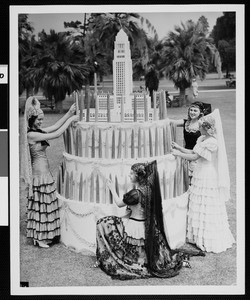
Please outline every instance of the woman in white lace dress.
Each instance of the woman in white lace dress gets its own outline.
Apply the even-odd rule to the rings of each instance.
[[[219,111],[217,108],[214,112],[200,119],[200,129],[201,135],[198,139],[196,144],[193,150],[186,149],[173,142],[172,146],[175,148],[171,153],[175,156],[179,156],[190,161],[197,161],[194,171],[189,190],[189,206],[187,220],[187,242],[196,244],[202,251],[218,253],[230,248],[235,241],[229,228],[228,220],[225,203],[230,197],[230,183],[227,158]]]

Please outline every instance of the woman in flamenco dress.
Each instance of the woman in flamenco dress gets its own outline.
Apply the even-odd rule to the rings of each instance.
[[[137,163],[132,165],[129,177],[134,187],[121,198],[117,195],[114,183],[107,179],[107,184],[113,196],[115,203],[120,207],[127,206],[129,214],[124,217],[111,216],[103,217],[97,221],[97,230],[96,234],[97,250],[96,249],[97,264],[102,270],[113,278],[123,280],[140,278],[155,277],[167,278],[178,275],[185,259],[185,254],[177,251],[172,252],[167,241],[164,230],[162,210],[162,202],[157,165],[157,161],[147,163]],[[198,255],[197,250],[194,255]]]
[[[45,149],[49,146],[48,140],[54,139],[58,137],[64,132],[71,122],[77,119],[75,112],[75,104],[73,104],[67,113],[53,125],[47,128],[41,129],[44,117],[44,114],[40,107],[39,101],[34,97],[29,97],[26,102],[24,118],[24,148],[21,153],[21,177],[26,183],[28,203],[27,204],[27,238],[32,238],[34,245],[44,248],[49,248],[50,243],[58,241],[60,236],[60,225],[58,201],[56,191],[55,182],[49,168],[49,164]]]

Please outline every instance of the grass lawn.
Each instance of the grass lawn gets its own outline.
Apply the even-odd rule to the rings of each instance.
[[[231,249],[219,254],[207,253],[205,257],[192,257],[190,261],[192,268],[183,268],[179,275],[175,277],[167,279],[152,278],[148,279],[141,279],[125,281],[113,280],[98,268],[92,268],[95,261],[95,256],[84,253],[77,253],[68,249],[61,244],[57,244],[48,249],[44,249],[32,246],[31,240],[26,239],[26,234],[25,230],[26,226],[26,201],[22,183],[20,185],[20,275],[21,281],[28,281],[31,287],[76,286],[123,286],[127,285],[134,286],[149,285],[160,286],[171,286],[178,285],[182,286],[201,285],[235,285],[237,280],[236,247],[235,243]],[[236,102],[235,91],[224,90],[224,91],[211,92],[201,91],[199,95],[199,100],[212,104],[212,109],[219,108],[221,114],[227,151],[229,164],[231,183],[231,200],[226,203],[230,227],[233,234],[236,240]],[[63,138],[61,137],[56,140],[50,141],[50,146],[47,152],[52,173],[56,177],[57,169],[62,159],[62,152],[64,151]],[[168,117],[176,119],[186,117],[187,113],[187,107],[177,108],[168,108]],[[44,127],[53,124],[62,116],[45,110],[45,118]],[[182,129],[179,129],[178,141],[182,142]],[[24,115],[20,114],[19,122],[22,124]],[[22,149],[22,138],[20,141],[20,149]]]

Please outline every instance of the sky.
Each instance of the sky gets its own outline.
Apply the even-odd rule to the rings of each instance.
[[[167,35],[169,31],[173,31],[174,30],[174,26],[179,25],[181,25],[181,22],[185,23],[187,21],[191,19],[195,22],[199,21],[198,20],[202,15],[206,17],[208,21],[209,25],[209,31],[212,31],[213,28],[216,23],[217,18],[223,15],[223,12],[186,12],[188,13],[183,12],[159,13],[161,12],[157,13],[142,13],[141,15],[149,20],[156,30],[160,39],[161,39]]]
[[[150,21],[150,22],[155,28],[157,32],[159,39],[163,38],[167,35],[169,31],[173,31],[175,25],[181,25],[181,22],[185,22],[190,19],[196,22],[202,15],[206,17],[208,21],[209,25],[209,31],[212,31],[213,27],[216,23],[217,18],[223,15],[223,11],[210,12],[200,10],[202,11],[190,12],[152,12],[154,13],[144,12],[142,13],[138,12],[139,14]],[[34,13],[30,13],[28,19],[31,23],[35,30],[33,34],[36,34],[44,29],[48,34],[51,28],[57,32],[65,30],[63,24],[65,22],[78,20],[83,22],[84,13],[46,13],[40,14]]]

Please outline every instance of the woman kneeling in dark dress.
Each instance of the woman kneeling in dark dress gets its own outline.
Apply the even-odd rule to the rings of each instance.
[[[135,187],[121,198],[117,195],[114,184],[108,179],[107,184],[113,195],[114,200],[119,207],[128,206],[130,212],[129,216],[121,218],[114,216],[110,216],[102,218],[97,221],[97,251],[96,249],[97,262],[100,268],[114,279],[122,279],[120,280],[151,277],[153,276],[166,278],[176,276],[179,272],[182,266],[182,259],[179,253],[172,254],[166,238],[163,225],[162,202],[156,161],[149,163],[139,163],[132,165],[130,173],[130,179]]]

